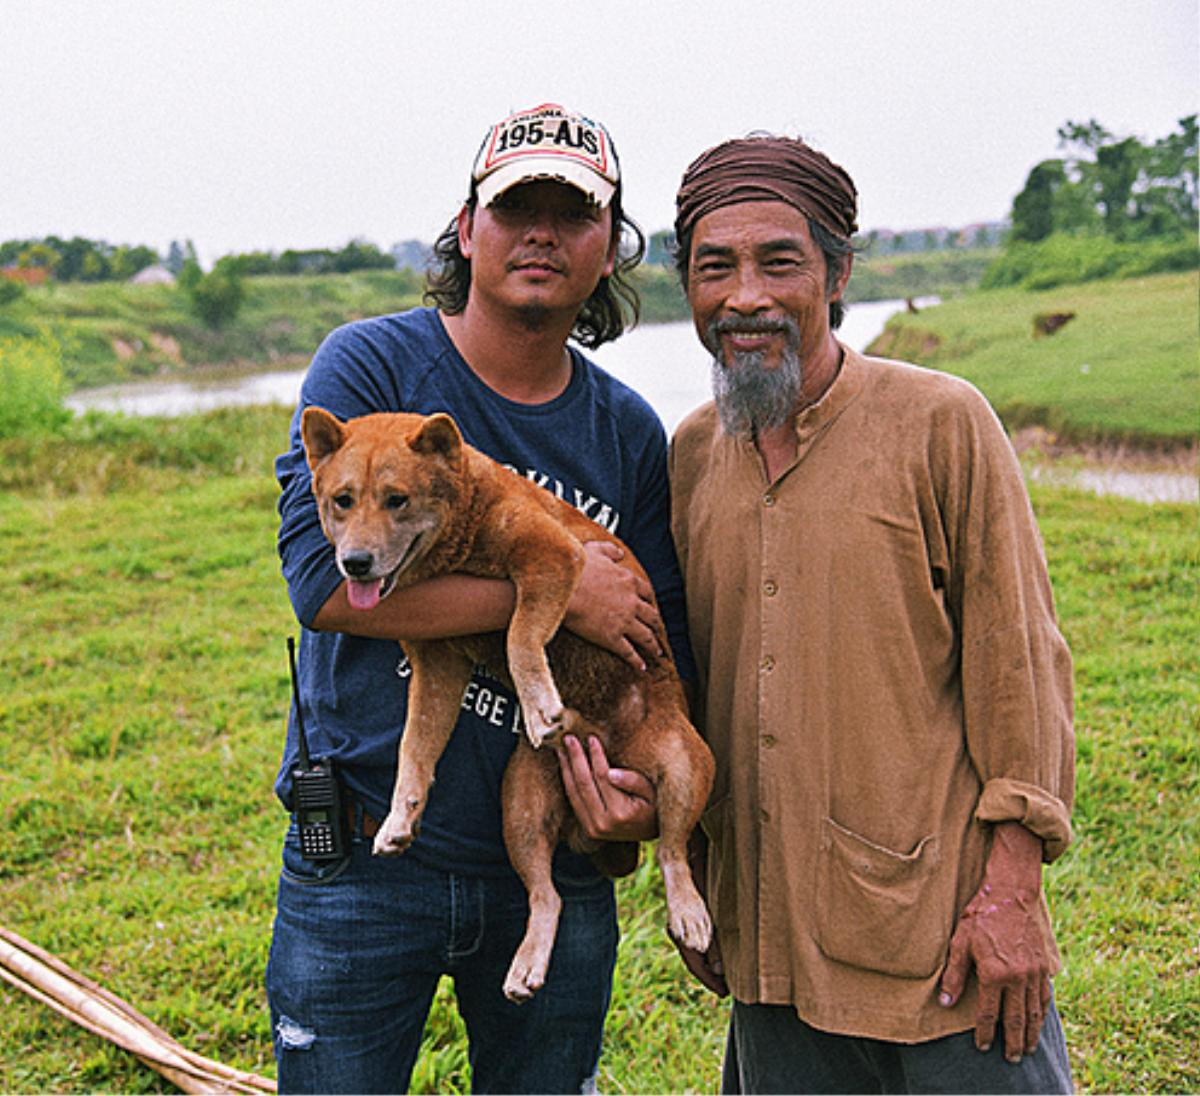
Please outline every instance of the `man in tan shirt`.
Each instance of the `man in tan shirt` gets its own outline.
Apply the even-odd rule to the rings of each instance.
[[[687,591],[690,632],[699,671],[697,719],[717,757],[718,779],[703,828],[708,838],[707,891],[718,939],[708,956],[684,955],[706,986],[734,996],[724,1084],[728,1091],[1071,1091],[1070,1070],[1049,981],[1060,965],[1042,889],[1040,870],[1069,844],[1074,765],[1071,660],[1056,623],[1041,542],[1014,454],[993,410],[973,387],[952,376],[856,354],[834,337],[851,268],[857,196],[848,174],[799,140],[755,137],[711,148],[687,169],[677,198],[678,261],[700,338],[713,354],[714,399],[681,424],[672,447],[673,526]]]

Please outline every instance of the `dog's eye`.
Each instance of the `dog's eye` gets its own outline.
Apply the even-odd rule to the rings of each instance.
[[[409,500],[408,496],[396,493],[393,493],[386,496],[384,505],[386,509],[396,511],[402,510],[407,507]]]
[[[334,504],[338,509],[347,510],[353,506],[353,496],[348,492],[342,492],[333,497]]]

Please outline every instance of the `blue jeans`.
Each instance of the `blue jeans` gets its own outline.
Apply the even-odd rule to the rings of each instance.
[[[275,926],[266,976],[280,1092],[399,1092],[407,1090],[431,1002],[442,974],[453,977],[458,1007],[467,1030],[473,1092],[581,1093],[594,1081],[615,961],[618,932],[612,884],[601,876],[580,880],[555,878],[564,907],[546,984],[530,1002],[517,1006],[503,997],[502,983],[524,932],[529,904],[519,877],[492,878],[449,874],[408,856],[373,858],[369,841],[356,834],[349,857],[325,866],[302,860],[293,829],[284,844]]]
[[[791,1006],[733,1003],[722,1082],[722,1093],[1069,1093],[1074,1092],[1061,1022],[1052,1001],[1045,1019],[1036,1053],[1023,1057],[1020,1063],[1008,1063],[1003,1055],[1003,1037],[1000,1033],[986,1054],[975,1049],[973,1029],[913,1045],[827,1033],[803,1023]]]

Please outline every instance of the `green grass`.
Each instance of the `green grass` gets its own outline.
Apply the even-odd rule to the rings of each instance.
[[[1066,440],[1182,444],[1195,442],[1200,421],[1200,330],[1197,305],[1200,275],[1194,272],[1124,280],[1099,281],[1038,292],[1016,289],[981,291],[914,314],[897,314],[871,348],[872,353],[918,362],[966,377],[983,391],[1011,430],[1031,424],[1046,427]],[[1035,315],[1071,311],[1076,316],[1051,337],[1033,337]]]
[[[269,456],[284,442],[286,411],[230,412],[179,422],[94,429],[62,455],[53,443],[0,442],[0,554],[6,605],[0,633],[0,921],[122,996],[190,1048],[242,1068],[273,1075],[262,975],[269,941],[282,814],[271,792],[289,696],[283,636],[294,629],[274,553],[275,495]],[[1067,968],[1056,984],[1078,1086],[1084,1091],[1185,1091],[1200,1088],[1200,922],[1194,896],[1200,892],[1200,744],[1195,666],[1198,550],[1196,506],[1150,506],[1045,488],[1034,492],[1063,625],[1076,657],[1079,765],[1075,844],[1046,877]],[[659,878],[648,863],[619,887],[623,938],[600,1075],[602,1092],[716,1090],[726,1009],[689,980],[667,939]],[[0,1091],[109,1092],[170,1091],[168,1083],[140,1063],[0,982]],[[436,1002],[414,1088],[419,1091],[461,1091],[468,1082],[461,1028],[446,986]]]

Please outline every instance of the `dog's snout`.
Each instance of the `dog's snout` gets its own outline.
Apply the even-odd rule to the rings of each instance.
[[[358,550],[345,553],[340,560],[347,576],[359,579],[370,577],[374,567],[374,558],[371,552],[364,550]]]

